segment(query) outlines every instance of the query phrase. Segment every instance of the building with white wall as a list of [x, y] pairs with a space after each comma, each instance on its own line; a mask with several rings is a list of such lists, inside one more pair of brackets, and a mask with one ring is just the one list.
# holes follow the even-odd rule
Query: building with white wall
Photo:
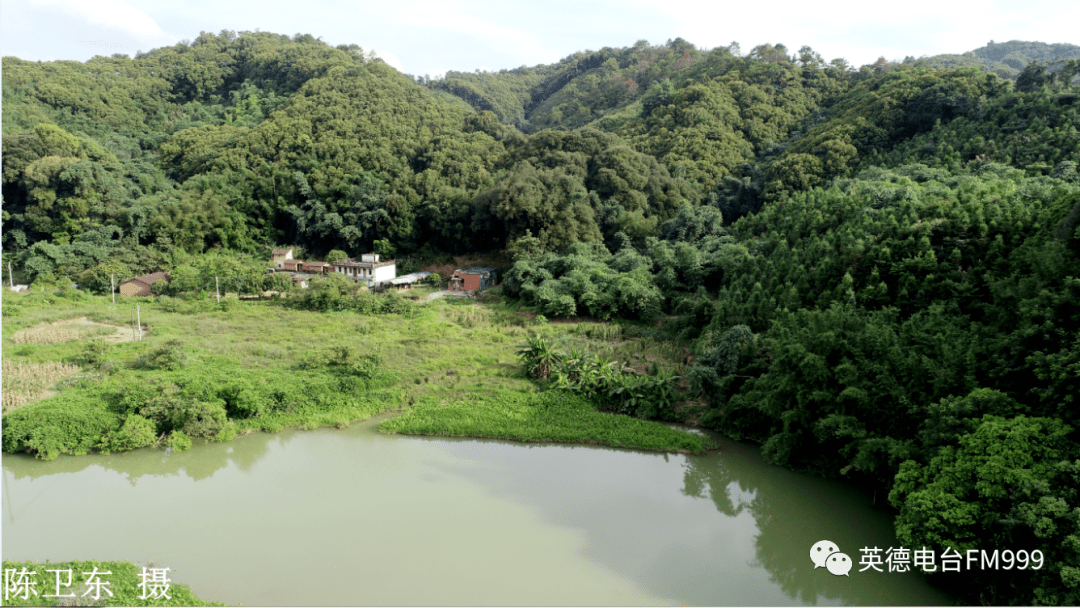
[[346, 276], [357, 281], [363, 282], [370, 287], [377, 287], [388, 283], [396, 277], [396, 263], [393, 259], [380, 261], [378, 254], [363, 254], [359, 262], [351, 259], [336, 262], [332, 262], [333, 272]]

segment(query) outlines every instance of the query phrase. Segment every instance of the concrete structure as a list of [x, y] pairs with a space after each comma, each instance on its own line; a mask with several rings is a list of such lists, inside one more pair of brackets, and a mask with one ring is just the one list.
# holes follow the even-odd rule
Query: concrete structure
[[369, 287], [376, 287], [388, 283], [396, 277], [396, 262], [392, 260], [379, 261], [379, 254], [363, 254], [360, 262], [349, 259], [332, 263], [334, 272], [348, 277], [354, 280], [365, 283]]
[[428, 271], [421, 271], [392, 279], [389, 281], [390, 285], [400, 289], [405, 288], [412, 288], [413, 286], [431, 275], [432, 273]]
[[136, 277], [120, 284], [118, 291], [121, 296], [152, 296], [151, 285], [156, 282], [162, 280], [168, 281], [168, 273], [162, 272], [157, 272], [146, 275]]
[[465, 268], [456, 270], [449, 283], [448, 289], [452, 291], [457, 291], [472, 292], [481, 291], [487, 287], [495, 284], [497, 279], [497, 269], [488, 267], [467, 267]]
[[288, 248], [286, 249], [276, 249], [272, 250], [272, 260], [275, 268], [282, 268], [285, 261], [293, 258], [293, 248]]

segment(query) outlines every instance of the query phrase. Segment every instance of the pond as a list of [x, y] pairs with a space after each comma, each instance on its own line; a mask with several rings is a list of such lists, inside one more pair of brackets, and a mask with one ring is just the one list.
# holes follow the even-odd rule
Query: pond
[[[9, 560], [122, 560], [171, 568], [169, 576], [208, 600], [247, 605], [937, 605], [954, 602], [919, 573], [859, 572], [860, 548], [897, 546], [889, 513], [870, 506], [871, 498], [848, 486], [764, 464], [756, 447], [721, 440], [721, 450], [705, 456], [668, 455], [593, 447], [396, 436], [377, 433], [378, 417], [346, 428], [250, 435], [227, 443], [201, 445], [180, 454], [147, 449], [107, 456], [64, 457], [47, 463], [22, 455], [3, 454], [3, 557]], [[810, 546], [824, 538], [837, 544], [856, 564], [849, 576], [836, 576], [810, 562]]]

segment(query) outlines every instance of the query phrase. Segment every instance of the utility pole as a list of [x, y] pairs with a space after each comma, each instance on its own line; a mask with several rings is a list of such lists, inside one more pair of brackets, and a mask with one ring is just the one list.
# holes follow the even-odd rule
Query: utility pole
[[220, 304], [220, 297], [219, 278], [215, 276], [215, 284], [217, 300], [217, 304]]
[[142, 339], [141, 315], [140, 306], [137, 305], [137, 312], [138, 336], [138, 340], [141, 341]]
[[137, 340], [136, 339], [136, 335], [134, 323], [134, 313], [133, 315], [132, 313], [130, 321], [131, 320], [133, 336], [133, 341]]
[[8, 265], [9, 273], [9, 279], [10, 285], [12, 288], [14, 287], [12, 271], [11, 263], [10, 261]]
[[111, 277], [110, 281], [111, 287], [112, 302], [115, 306], [115, 276], [114, 273]]

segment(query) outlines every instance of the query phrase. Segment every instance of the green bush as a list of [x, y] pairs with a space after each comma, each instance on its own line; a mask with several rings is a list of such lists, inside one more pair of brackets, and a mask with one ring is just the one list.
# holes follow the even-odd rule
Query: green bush
[[131, 415], [125, 420], [123, 425], [120, 429], [107, 433], [97, 447], [103, 453], [131, 450], [152, 445], [156, 439], [156, 430], [153, 422], [139, 415]]
[[2, 450], [9, 453], [25, 452], [32, 453], [44, 460], [54, 459], [62, 453], [77, 455], [85, 454], [98, 445], [106, 434], [120, 427], [120, 418], [108, 409], [101, 396], [91, 391], [74, 391], [63, 393], [49, 400], [17, 410], [4, 416], [2, 420]]
[[147, 369], [177, 370], [187, 365], [187, 357], [182, 341], [175, 339], [171, 339], [147, 354], [141, 356], [136, 360], [135, 367]]
[[177, 393], [170, 392], [156, 397], [139, 409], [139, 414], [155, 422], [158, 432], [181, 430], [190, 436], [216, 439], [229, 424], [224, 401], [220, 400], [211, 401], [202, 401]]
[[190, 437], [182, 431], [174, 431], [168, 435], [165, 441], [165, 446], [177, 452], [181, 452], [192, 447], [192, 441]]
[[113, 345], [102, 338], [89, 340], [84, 347], [78, 359], [83, 366], [98, 367], [106, 361], [112, 350]]

